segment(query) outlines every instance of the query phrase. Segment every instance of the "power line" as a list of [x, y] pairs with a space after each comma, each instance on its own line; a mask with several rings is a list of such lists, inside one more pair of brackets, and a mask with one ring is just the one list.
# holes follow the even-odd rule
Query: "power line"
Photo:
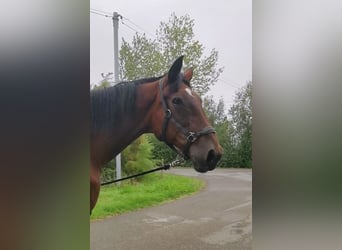
[[105, 11], [100, 10], [92, 8], [90, 8], [90, 10], [98, 12], [105, 14], [112, 15], [112, 13]]
[[240, 86], [238, 86], [229, 82], [225, 80], [222, 80], [220, 77], [218, 80], [231, 86], [236, 88], [240, 88]]
[[139, 29], [143, 31], [149, 35], [153, 37], [155, 36], [149, 32], [145, 29], [135, 23], [129, 19], [125, 17], [122, 18], [124, 19]]
[[130, 26], [121, 20], [121, 23], [125, 26], [132, 30], [133, 31], [137, 33], [142, 34], [142, 33]]
[[[146, 34], [152, 38], [155, 39], [154, 35], [149, 32], [148, 31], [137, 24], [129, 19], [129, 18], [124, 17], [121, 15], [120, 14], [121, 22], [122, 24], [128, 28], [136, 33], [143, 35]], [[96, 9], [92, 8], [90, 8], [90, 13], [95, 14], [100, 16], [113, 18], [112, 14], [109, 12]], [[132, 26], [123, 21], [123, 19], [131, 24], [137, 28], [132, 27]], [[143, 33], [135, 28], [139, 29], [143, 31], [145, 32]]]
[[95, 11], [90, 10], [90, 13], [105, 17], [109, 17], [112, 18], [112, 15], [103, 14]]
[[123, 25], [125, 26], [136, 33], [140, 34], [141, 35], [147, 35], [153, 39], [155, 39], [155, 37], [151, 35], [149, 34], [151, 33], [143, 33], [140, 31], [134, 28], [130, 25], [129, 25], [121, 19], [122, 26]]

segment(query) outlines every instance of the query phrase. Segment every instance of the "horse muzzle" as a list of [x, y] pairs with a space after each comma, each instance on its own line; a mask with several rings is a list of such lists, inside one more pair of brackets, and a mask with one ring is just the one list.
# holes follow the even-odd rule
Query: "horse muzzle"
[[190, 157], [193, 163], [195, 170], [201, 173], [205, 173], [205, 172], [213, 170], [216, 168], [217, 164], [221, 158], [222, 154], [222, 152], [218, 151], [213, 150], [215, 149], [211, 149], [206, 152], [207, 153], [202, 154], [192, 153]]

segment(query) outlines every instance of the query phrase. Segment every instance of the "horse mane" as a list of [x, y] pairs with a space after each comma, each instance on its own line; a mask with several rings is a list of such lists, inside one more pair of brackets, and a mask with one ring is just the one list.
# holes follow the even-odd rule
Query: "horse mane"
[[118, 126], [119, 122], [128, 114], [134, 114], [136, 106], [137, 86], [141, 84], [152, 82], [156, 81], [162, 78], [163, 76], [147, 78], [131, 81], [127, 81], [121, 82], [113, 86], [105, 88], [92, 90], [90, 94], [91, 112], [91, 132], [94, 133], [101, 131], [103, 132], [114, 133], [114, 129]]

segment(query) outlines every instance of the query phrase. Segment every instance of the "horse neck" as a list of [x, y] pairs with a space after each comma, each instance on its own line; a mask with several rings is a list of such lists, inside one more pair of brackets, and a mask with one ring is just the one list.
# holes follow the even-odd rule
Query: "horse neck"
[[155, 101], [158, 96], [159, 88], [158, 82], [156, 81], [154, 82], [141, 84], [136, 87], [137, 96], [136, 101], [136, 110], [134, 114], [127, 114], [127, 116], [130, 120], [129, 126], [125, 126], [125, 131], [131, 131], [129, 138], [130, 136], [132, 141], [144, 133], [152, 132], [151, 127], [151, 117], [154, 112], [154, 107]]
[[127, 113], [124, 120], [119, 123], [111, 139], [111, 145], [112, 151], [111, 155], [113, 156], [119, 153], [132, 142], [140, 136], [145, 133], [152, 132], [150, 122], [153, 111], [151, 109], [158, 95], [158, 82], [148, 83], [140, 84], [136, 86], [136, 109], [134, 113]]

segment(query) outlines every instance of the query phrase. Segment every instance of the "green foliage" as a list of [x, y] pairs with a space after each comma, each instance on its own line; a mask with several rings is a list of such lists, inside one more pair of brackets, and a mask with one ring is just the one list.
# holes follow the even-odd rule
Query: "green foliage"
[[210, 122], [215, 129], [216, 130], [216, 134], [223, 149], [224, 153], [219, 163], [218, 162], [218, 167], [239, 167], [239, 162], [236, 156], [235, 151], [236, 151], [232, 143], [231, 136], [232, 127], [228, 119], [227, 111], [222, 97], [217, 104], [213, 99], [212, 96], [204, 97], [203, 104], [204, 110]]
[[233, 104], [229, 111], [231, 118], [231, 122], [233, 127], [232, 136], [234, 145], [237, 149], [237, 153], [240, 159], [241, 165], [243, 167], [252, 167], [252, 108], [251, 104], [252, 90], [252, 82], [248, 82], [246, 86], [236, 93], [235, 99]]
[[97, 84], [93, 86], [92, 85], [92, 89], [97, 89], [106, 88], [111, 86], [110, 82], [111, 82], [113, 75], [114, 74], [110, 72], [106, 74], [102, 73], [101, 76], [102, 76], [102, 80]]
[[204, 56], [204, 47], [199, 41], [195, 39], [195, 35], [193, 30], [194, 24], [194, 20], [187, 15], [178, 17], [173, 13], [167, 22], [161, 22], [156, 34], [156, 39], [147, 38], [145, 34], [141, 35], [137, 33], [133, 38], [133, 41], [130, 43], [123, 39], [120, 51], [120, 60], [121, 70], [120, 75], [121, 79], [130, 80], [162, 75], [167, 72], [169, 66], [181, 55], [185, 55], [184, 62], [184, 67], [194, 67], [195, 73], [191, 82], [194, 90], [202, 96], [209, 91], [210, 86], [216, 82], [223, 68], [217, 68], [218, 52], [213, 48], [208, 56]]
[[164, 142], [159, 141], [153, 134], [149, 134], [148, 136], [148, 140], [150, 141], [153, 146], [152, 153], [154, 158], [157, 162], [158, 165], [165, 164], [163, 163], [168, 163], [174, 160], [176, 156], [176, 153], [168, 147], [166, 146]]
[[225, 120], [217, 129], [216, 127], [218, 137], [221, 145], [224, 149], [224, 153], [219, 163], [219, 167], [241, 167], [241, 163], [239, 155], [236, 147], [233, 143], [232, 137], [233, 133], [233, 128], [229, 120]]
[[[154, 167], [155, 163], [152, 159], [152, 151], [153, 147], [151, 143], [147, 140], [145, 134], [137, 139], [132, 143], [122, 152], [123, 172], [127, 176], [135, 174], [150, 169]], [[138, 177], [140, 179], [144, 177]]]
[[220, 167], [245, 167], [249, 168], [252, 167], [252, 112], [251, 105], [252, 83], [248, 82], [246, 86], [237, 92], [232, 107], [229, 109], [227, 114], [225, 106], [221, 98], [217, 104], [210, 96], [204, 98], [204, 108], [209, 120], [215, 129], [221, 145], [224, 149], [224, 153], [221, 160], [218, 165]]
[[206, 114], [210, 122], [214, 127], [223, 123], [227, 120], [227, 116], [226, 109], [224, 102], [222, 98], [220, 98], [218, 104], [214, 101], [213, 96], [206, 96], [203, 101], [203, 107]]
[[[136, 174], [147, 170], [153, 168], [157, 164], [155, 160], [153, 160], [153, 156], [152, 152], [153, 148], [152, 144], [148, 140], [146, 135], [142, 135], [142, 136], [138, 138], [132, 143], [124, 149], [121, 155], [122, 172], [123, 176], [128, 176]], [[101, 174], [101, 182], [104, 182], [112, 180], [115, 178], [115, 170], [116, 166], [115, 159], [112, 160], [103, 167]], [[141, 181], [146, 176], [142, 176], [134, 179], [136, 181]]]
[[131, 44], [123, 39], [120, 51], [120, 78], [126, 80], [131, 80], [150, 77], [155, 76], [161, 75], [166, 72], [164, 72], [162, 56], [158, 48], [157, 42], [147, 38], [143, 35], [136, 34], [133, 38], [133, 40]]
[[115, 162], [112, 160], [103, 167], [101, 173], [100, 177], [101, 183], [110, 181], [115, 179]]
[[203, 181], [198, 179], [181, 176], [177, 176], [168, 174], [159, 173], [157, 174], [152, 174], [142, 182], [136, 183], [133, 185], [128, 185], [124, 183], [120, 186], [112, 185], [103, 187], [101, 190], [98, 202], [91, 215], [91, 219], [97, 219], [112, 215], [119, 214], [137, 209], [159, 204], [168, 201], [199, 191], [204, 185]]

